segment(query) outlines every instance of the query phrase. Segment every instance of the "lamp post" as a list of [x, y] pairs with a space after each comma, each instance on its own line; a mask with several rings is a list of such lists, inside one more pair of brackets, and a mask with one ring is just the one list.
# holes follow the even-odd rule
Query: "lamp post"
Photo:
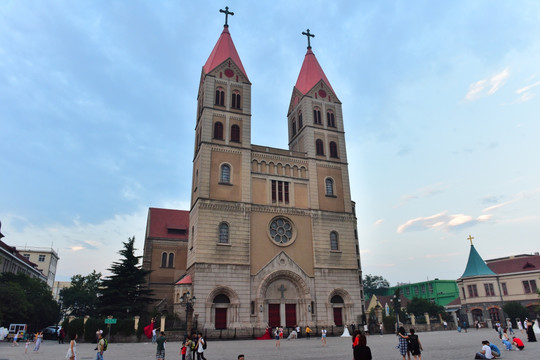
[[181, 305], [185, 307], [186, 311], [186, 323], [185, 336], [189, 335], [188, 334], [188, 323], [189, 314], [193, 309], [194, 304], [196, 300], [196, 296], [191, 296], [190, 292], [189, 291], [185, 293], [184, 293], [181, 298]]
[[401, 309], [401, 300], [398, 292], [397, 294], [394, 294], [392, 299], [391, 300], [393, 303], [394, 311], [396, 318], [396, 333], [398, 332], [399, 328], [399, 313]]

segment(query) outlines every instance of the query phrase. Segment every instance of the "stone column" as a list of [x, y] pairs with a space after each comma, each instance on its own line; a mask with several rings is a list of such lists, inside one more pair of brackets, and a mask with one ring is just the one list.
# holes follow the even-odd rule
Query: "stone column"
[[165, 322], [166, 316], [164, 315], [161, 316], [160, 327], [160, 331], [165, 331]]
[[140, 319], [140, 316], [134, 316], [134, 328], [135, 332], [137, 332]]
[[431, 325], [429, 315], [426, 311], [426, 313], [424, 313], [424, 316], [426, 321], [427, 327], [427, 331], [431, 331]]
[[455, 311], [453, 311], [452, 314], [454, 322], [456, 326], [457, 329], [458, 323], [457, 312]]
[[87, 320], [91, 317], [89, 315], [85, 315], [84, 317], [83, 324], [86, 324]]

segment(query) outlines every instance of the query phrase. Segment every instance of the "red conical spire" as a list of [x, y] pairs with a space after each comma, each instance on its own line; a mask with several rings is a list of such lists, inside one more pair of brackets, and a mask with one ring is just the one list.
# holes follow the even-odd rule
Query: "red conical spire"
[[238, 66], [241, 71], [247, 78], [247, 74], [240, 59], [228, 30], [228, 26], [226, 24], [221, 35], [202, 69], [206, 75], [229, 58]]
[[310, 47], [309, 46], [295, 86], [301, 93], [305, 95], [307, 93], [322, 79], [328, 87], [329, 87], [335, 95], [335, 93], [323, 70], [322, 69]]

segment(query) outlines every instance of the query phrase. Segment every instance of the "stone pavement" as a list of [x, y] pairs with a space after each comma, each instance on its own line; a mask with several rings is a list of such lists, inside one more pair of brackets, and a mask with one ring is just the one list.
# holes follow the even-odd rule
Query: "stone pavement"
[[[329, 337], [327, 341], [328, 346], [323, 347], [319, 339], [281, 340], [281, 348], [275, 348], [275, 340], [246, 340], [226, 341], [210, 340], [205, 355], [209, 360], [236, 360], [238, 354], [242, 353], [246, 355], [246, 360], [254, 360], [269, 359], [273, 360], [288, 359], [308, 359], [312, 360], [333, 359], [352, 359], [351, 338]], [[495, 330], [484, 329], [478, 330], [473, 329], [466, 333], [454, 331], [446, 331], [418, 333], [424, 348], [422, 358], [426, 360], [467, 359], [473, 359], [476, 352], [481, 350], [481, 340], [487, 340], [504, 349]], [[61, 345], [51, 340], [46, 340], [42, 345], [40, 351], [36, 353], [32, 351], [33, 345], [29, 349], [28, 354], [24, 355], [24, 342], [18, 347], [13, 347], [8, 343], [0, 342], [0, 360], [58, 360], [65, 359], [68, 343]], [[150, 343], [110, 343], [109, 348], [104, 355], [104, 360], [122, 360], [155, 359], [156, 346]], [[375, 360], [390, 359], [400, 360], [401, 358], [396, 348], [397, 342], [396, 336], [388, 334], [383, 336], [375, 335], [368, 337], [368, 342]], [[540, 360], [540, 343], [527, 343], [525, 335], [518, 334], [525, 344], [525, 351], [503, 351], [503, 359], [530, 360]], [[82, 343], [77, 345], [78, 355], [78, 360], [95, 360], [95, 344]], [[180, 360], [180, 342], [168, 342], [166, 346], [166, 360]]]

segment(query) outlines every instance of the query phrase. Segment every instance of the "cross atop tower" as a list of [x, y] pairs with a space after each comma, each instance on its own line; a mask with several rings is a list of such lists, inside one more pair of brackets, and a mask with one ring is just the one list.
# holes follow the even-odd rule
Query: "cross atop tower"
[[468, 240], [471, 242], [471, 247], [473, 245], [472, 240], [475, 238], [470, 235], [469, 236], [467, 239]]
[[308, 43], [308, 47], [306, 48], [311, 49], [310, 41], [310, 37], [315, 37], [315, 35], [310, 33], [310, 31], [308, 28], [306, 32], [302, 32], [302, 36], [303, 35], [307, 36]]
[[234, 12], [230, 12], [228, 6], [227, 7], [226, 5], [225, 10], [220, 9], [219, 12], [225, 14], [225, 22], [224, 26], [227, 27], [228, 27], [228, 15], [234, 16]]

